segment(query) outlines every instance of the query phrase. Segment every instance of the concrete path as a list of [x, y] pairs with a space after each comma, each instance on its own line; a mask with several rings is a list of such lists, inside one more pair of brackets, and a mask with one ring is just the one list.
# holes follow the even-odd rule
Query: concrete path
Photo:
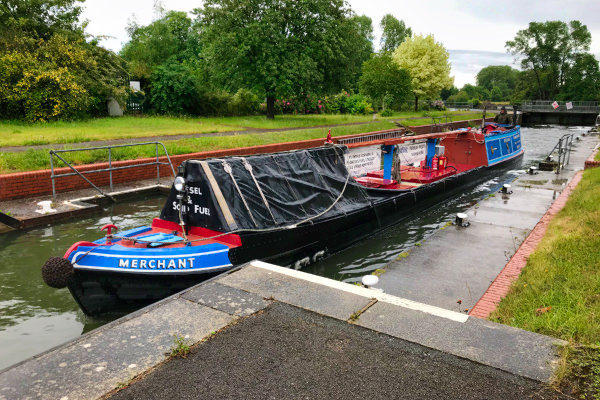
[[[291, 398], [346, 398], [355, 396], [374, 398], [517, 399], [549, 393], [542, 383], [549, 379], [556, 365], [556, 339], [473, 318], [466, 315], [396, 297], [377, 291], [259, 262], [253, 264], [195, 287], [113, 322], [62, 346], [0, 372], [0, 399], [91, 399], [103, 396], [117, 388], [129, 387], [116, 394], [114, 398]], [[174, 335], [181, 335], [190, 343], [199, 343], [188, 358], [165, 361], [174, 345]]]
[[576, 173], [580, 170], [598, 142], [598, 136], [587, 136], [575, 144], [568, 165], [558, 175], [553, 172], [541, 171], [535, 175], [521, 174], [511, 185], [511, 194], [497, 193], [483, 199], [466, 212], [470, 226], [465, 228], [452, 225], [435, 233], [419, 246], [411, 249], [407, 257], [398, 259], [388, 264], [378, 286], [387, 293], [459, 312], [469, 312], [510, 260], [519, 247]]

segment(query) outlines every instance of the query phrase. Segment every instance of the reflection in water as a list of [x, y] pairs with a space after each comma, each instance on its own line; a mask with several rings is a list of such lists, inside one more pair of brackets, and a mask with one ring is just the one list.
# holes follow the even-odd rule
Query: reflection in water
[[[61, 255], [76, 241], [93, 240], [104, 235], [99, 228], [108, 223], [113, 223], [123, 230], [150, 223], [157, 216], [165, 200], [163, 196], [120, 204], [107, 208], [103, 214], [78, 221], [71, 221], [24, 232], [13, 232], [0, 235], [0, 369], [63, 343], [118, 317], [113, 314], [99, 318], [88, 318], [79, 309], [67, 289], [58, 290], [47, 287], [42, 281], [40, 269], [43, 263], [49, 256]], [[358, 281], [362, 276], [384, 266], [400, 254], [424, 240], [454, 218], [457, 212], [463, 211], [483, 197], [499, 190], [503, 183], [509, 182], [522, 171], [509, 171], [501, 176], [486, 182], [450, 200], [412, 216], [346, 250], [303, 270], [307, 272], [349, 282]], [[522, 128], [522, 140], [525, 153], [523, 164], [524, 169], [544, 158], [563, 134], [567, 132], [566, 128], [546, 127], [540, 129]]]

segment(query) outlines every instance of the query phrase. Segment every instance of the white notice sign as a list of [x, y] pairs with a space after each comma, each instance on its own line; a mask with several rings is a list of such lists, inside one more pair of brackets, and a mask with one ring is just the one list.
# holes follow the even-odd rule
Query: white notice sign
[[426, 143], [422, 143], [410, 144], [404, 144], [399, 146], [399, 157], [401, 165], [406, 165], [415, 163], [419, 163], [420, 161], [425, 159], [426, 153]]
[[352, 177], [363, 176], [368, 172], [380, 170], [381, 168], [381, 148], [378, 144], [374, 146], [362, 147], [349, 149], [349, 153], [344, 155], [345, 164]]

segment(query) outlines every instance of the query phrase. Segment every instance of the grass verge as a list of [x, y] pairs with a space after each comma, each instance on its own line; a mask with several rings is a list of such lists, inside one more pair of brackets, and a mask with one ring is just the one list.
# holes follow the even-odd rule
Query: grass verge
[[235, 131], [242, 131], [250, 129], [282, 129], [372, 121], [373, 116], [337, 115], [285, 115], [277, 117], [273, 120], [268, 120], [263, 116], [232, 117], [222, 118], [199, 118], [146, 116], [142, 117], [128, 116], [117, 118], [103, 118], [72, 122], [60, 122], [29, 124], [13, 121], [0, 122], [0, 147], [11, 146], [23, 146], [53, 144], [79, 143], [88, 141], [187, 134], [196, 134]]
[[[244, 147], [312, 139], [323, 138], [327, 136], [328, 128], [308, 129], [225, 136], [215, 136], [166, 141], [164, 143], [170, 155], [175, 155], [214, 150]], [[49, 154], [48, 150], [38, 150], [30, 149], [24, 152], [6, 152], [0, 153], [0, 173], [7, 173], [46, 169], [50, 167]], [[376, 121], [368, 124], [342, 126], [331, 128], [332, 136], [338, 136], [382, 130], [395, 128], [394, 124], [388, 121]], [[105, 149], [62, 154], [69, 162], [75, 165], [80, 165], [108, 161], [108, 153]], [[113, 149], [111, 156], [113, 161], [134, 159], [155, 156], [155, 145]], [[63, 163], [55, 162], [55, 167], [63, 167]]]
[[563, 351], [564, 367], [558, 372], [556, 384], [580, 398], [600, 398], [600, 201], [600, 168], [585, 170], [582, 180], [571, 195], [565, 207], [557, 214], [549, 225], [546, 234], [536, 250], [529, 258], [526, 266], [506, 297], [500, 303], [498, 308], [490, 317], [494, 321], [565, 340], [570, 343]]
[[[277, 115], [274, 120], [268, 120], [263, 116], [255, 116], [212, 118], [199, 118], [148, 116], [139, 117], [131, 116], [116, 118], [102, 118], [71, 122], [59, 122], [28, 124], [16, 121], [0, 121], [0, 147], [79, 143], [91, 141], [130, 138], [240, 131], [256, 129], [284, 129], [303, 128], [330, 125], [373, 122], [373, 115], [336, 115], [321, 114], [317, 115]], [[432, 111], [428, 112], [409, 112], [395, 113], [390, 117], [377, 119], [378, 121], [401, 120], [411, 120], [406, 125], [426, 124], [431, 123], [431, 116], [451, 115], [453, 119], [469, 119], [463, 111]], [[472, 118], [480, 118], [482, 113], [471, 113]]]

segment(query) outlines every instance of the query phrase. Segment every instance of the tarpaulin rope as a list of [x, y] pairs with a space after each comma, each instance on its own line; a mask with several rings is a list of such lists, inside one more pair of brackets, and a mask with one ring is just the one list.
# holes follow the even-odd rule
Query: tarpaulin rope
[[258, 227], [258, 226], [250, 209], [243, 194], [240, 189], [234, 176], [233, 177], [232, 169], [231, 165], [225, 161], [223, 161], [222, 164], [224, 169], [226, 173], [228, 173], [232, 180], [239, 195], [242, 200], [244, 205], [250, 216], [255, 226]]
[[256, 186], [265, 206], [269, 212], [274, 222], [277, 223], [277, 222], [271, 210], [268, 202], [260, 186], [253, 173], [252, 167], [250, 163], [245, 159], [247, 158], [241, 158], [243, 162], [245, 167], [249, 172]]

